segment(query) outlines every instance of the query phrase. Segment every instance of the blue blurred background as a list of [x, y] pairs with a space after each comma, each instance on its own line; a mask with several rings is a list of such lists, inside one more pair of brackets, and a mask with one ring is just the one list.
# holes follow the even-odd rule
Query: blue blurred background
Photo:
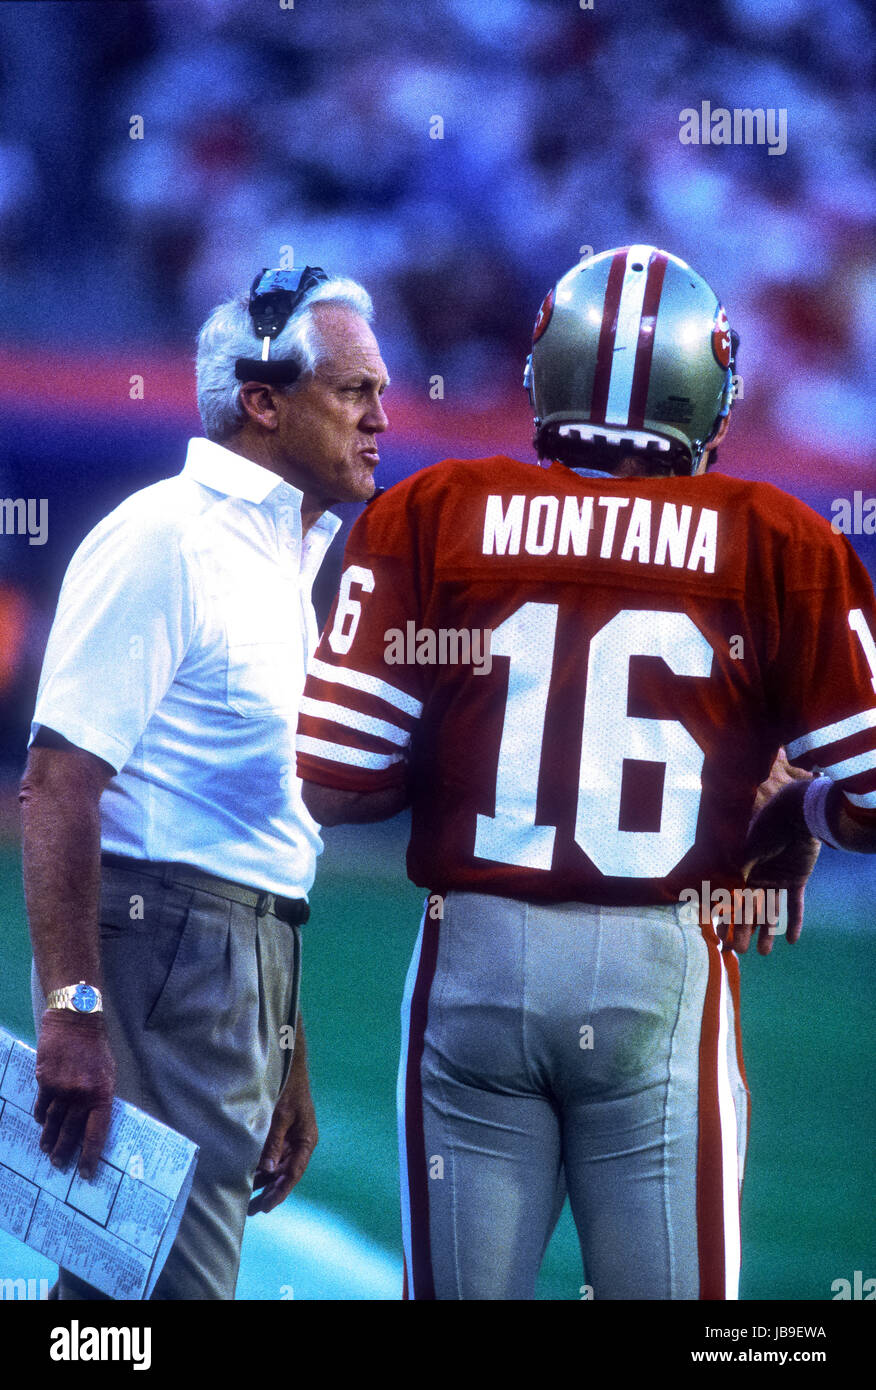
[[[122, 2], [0, 4], [0, 497], [48, 499], [48, 543], [0, 535], [0, 890], [4, 902], [0, 1021], [27, 1033], [26, 934], [20, 899], [14, 798], [45, 640], [65, 566], [84, 533], [128, 492], [180, 469], [188, 436], [199, 432], [193, 389], [194, 336], [214, 302], [248, 286], [258, 268], [294, 259], [358, 277], [374, 295], [378, 337], [391, 373], [383, 483], [449, 455], [529, 454], [530, 424], [520, 380], [536, 310], [546, 289], [585, 252], [640, 241], [661, 245], [691, 262], [716, 288], [741, 336], [739, 405], [718, 467], [739, 476], [770, 479], [830, 517], [834, 499], [876, 492], [870, 447], [876, 196], [866, 160], [875, 36], [864, 5], [848, 0], [815, 7], [801, 0], [595, 0], [590, 10], [568, 0], [425, 0], [414, 7], [368, 0], [133, 0]], [[357, 1241], [376, 1282], [298, 1283], [298, 1296], [385, 1297], [399, 1266], [391, 1088], [401, 983], [416, 924], [416, 894], [402, 878], [403, 825], [393, 824], [377, 842], [350, 840], [325, 859], [308, 933], [314, 1067], [325, 1096], [324, 1142], [299, 1195], [243, 1269], [247, 1296], [278, 1298], [297, 1278], [267, 1275], [283, 1222], [305, 1221], [298, 1252], [317, 1249], [307, 1203], [326, 1216], [336, 1258], [311, 1261], [315, 1269], [351, 1267], [344, 1240]], [[822, 933], [838, 932], [857, 962], [876, 887], [870, 864], [818, 867], [810, 916], [816, 960], [792, 969], [837, 1012], [806, 1035], [820, 1060], [843, 1067], [848, 1089], [821, 1102], [807, 1160], [841, 1167], [829, 1240], [818, 1234], [825, 1204], [808, 1181], [810, 1223], [784, 1208], [781, 1128], [807, 1075], [806, 1059], [772, 1121], [775, 1149], [752, 1179], [753, 1297], [829, 1297], [829, 1282], [873, 1246], [862, 1194], [869, 1163], [859, 1145], [863, 1099], [845, 1029], [873, 1030], [857, 964], [847, 979], [812, 975], [837, 960]], [[788, 151], [772, 155], [765, 146], [682, 145], [679, 113], [706, 100], [714, 107], [786, 110]], [[770, 1018], [789, 964], [774, 958], [752, 987], [751, 1036], [769, 1052]], [[355, 1086], [361, 973], [369, 981], [381, 1056]], [[542, 1296], [576, 1298], [580, 1278], [568, 1229], [550, 1259]], [[324, 615], [339, 573], [341, 545], [323, 571], [318, 601]], [[849, 537], [876, 574], [876, 536]], [[371, 897], [350, 897], [349, 864], [371, 884]], [[849, 1147], [825, 1160], [824, 1134]], [[763, 1056], [764, 1087], [775, 1079]]]

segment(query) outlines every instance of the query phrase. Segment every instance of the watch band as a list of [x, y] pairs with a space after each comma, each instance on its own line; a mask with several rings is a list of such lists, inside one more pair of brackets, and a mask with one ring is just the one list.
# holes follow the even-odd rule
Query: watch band
[[52, 991], [46, 997], [46, 1008], [57, 1010], [68, 1010], [83, 1014], [103, 1012], [102, 996], [100, 990], [82, 980], [78, 984], [66, 986]]

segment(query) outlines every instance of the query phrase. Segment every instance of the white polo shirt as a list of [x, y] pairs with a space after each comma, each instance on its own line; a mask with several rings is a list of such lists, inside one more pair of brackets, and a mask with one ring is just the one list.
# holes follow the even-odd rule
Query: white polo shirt
[[184, 863], [261, 890], [294, 897], [308, 894], [323, 841], [299, 794], [294, 741], [307, 660], [319, 639], [311, 597], [312, 582], [341, 521], [325, 512], [302, 540], [301, 493], [276, 474], [212, 442], [191, 439], [183, 472], [130, 496], [89, 534], [75, 553], [65, 576], [42, 670], [31, 734], [44, 725], [117, 769], [101, 800], [102, 850], [141, 859]]

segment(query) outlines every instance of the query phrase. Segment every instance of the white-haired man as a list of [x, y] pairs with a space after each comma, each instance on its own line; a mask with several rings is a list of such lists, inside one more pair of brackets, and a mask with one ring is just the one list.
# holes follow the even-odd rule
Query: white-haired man
[[[372, 497], [387, 374], [371, 327], [371, 299], [358, 284], [307, 268], [302, 272], [265, 272], [250, 294], [217, 307], [201, 329], [197, 364], [198, 400], [206, 437], [191, 440], [183, 472], [129, 497], [85, 538], [67, 571], [45, 657], [21, 793], [25, 890], [34, 954], [34, 1009], [39, 1031], [36, 1110], [43, 1149], [64, 1166], [82, 1142], [80, 1172], [94, 1174], [115, 1093], [191, 1137], [202, 1150], [186, 1214], [153, 1298], [233, 1298], [246, 1213], [274, 1208], [301, 1177], [317, 1139], [298, 1003], [300, 931], [322, 841], [302, 801], [295, 771], [294, 738], [307, 657], [318, 639], [310, 586], [339, 523], [326, 506]], [[73, 1271], [61, 1270], [58, 1298], [101, 1297]]]

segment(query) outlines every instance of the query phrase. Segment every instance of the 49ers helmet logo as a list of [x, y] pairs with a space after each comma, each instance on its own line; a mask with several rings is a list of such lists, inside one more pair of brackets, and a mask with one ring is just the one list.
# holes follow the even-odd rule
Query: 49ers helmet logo
[[725, 370], [729, 368], [731, 359], [731, 341], [730, 326], [723, 305], [719, 304], [716, 311], [715, 320], [711, 336], [711, 344], [713, 353], [718, 364]]
[[550, 320], [554, 303], [554, 290], [552, 287], [545, 297], [541, 305], [534, 325], [532, 339], [533, 345], [537, 342], [546, 329]]

